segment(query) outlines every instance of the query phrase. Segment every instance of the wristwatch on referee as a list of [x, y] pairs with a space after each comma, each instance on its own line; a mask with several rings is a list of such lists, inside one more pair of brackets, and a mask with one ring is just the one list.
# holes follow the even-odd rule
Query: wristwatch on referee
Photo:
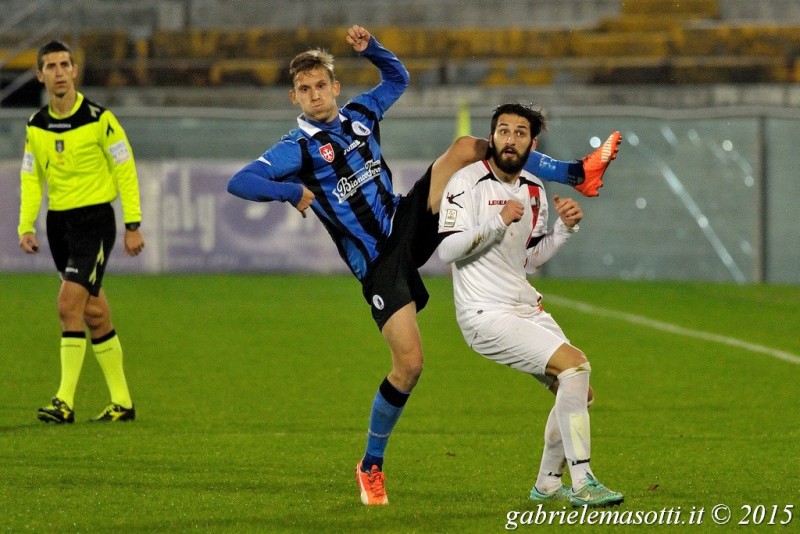
[[141, 223], [139, 222], [130, 222], [125, 224], [125, 226], [126, 230], [130, 231], [134, 231], [138, 229], [139, 228]]

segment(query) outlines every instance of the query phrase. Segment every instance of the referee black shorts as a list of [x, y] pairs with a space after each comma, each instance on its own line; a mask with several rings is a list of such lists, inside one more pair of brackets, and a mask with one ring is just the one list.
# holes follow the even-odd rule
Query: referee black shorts
[[390, 317], [400, 309], [412, 301], [416, 303], [417, 311], [421, 311], [430, 299], [419, 272], [419, 268], [425, 264], [436, 249], [441, 240], [438, 230], [438, 214], [433, 214], [428, 208], [431, 179], [431, 167], [429, 167], [424, 176], [417, 181], [409, 193], [400, 200], [393, 219], [392, 232], [378, 258], [372, 265], [367, 275], [362, 281], [362, 290], [365, 298], [370, 305], [373, 318], [381, 330]]
[[98, 297], [109, 256], [113, 248], [116, 236], [116, 222], [113, 208], [110, 203], [106, 203], [61, 211], [48, 211], [46, 222], [48, 242], [55, 265], [63, 280], [71, 281], [86, 287], [91, 295]]

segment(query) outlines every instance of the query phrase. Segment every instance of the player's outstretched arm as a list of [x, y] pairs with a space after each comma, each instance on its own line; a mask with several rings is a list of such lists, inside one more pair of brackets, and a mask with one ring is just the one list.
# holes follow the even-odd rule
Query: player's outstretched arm
[[304, 186], [296, 183], [275, 181], [268, 178], [268, 166], [260, 160], [256, 160], [242, 168], [229, 179], [227, 186], [227, 191], [236, 196], [248, 200], [263, 202], [275, 200], [289, 202], [296, 207], [304, 197]]
[[348, 29], [347, 41], [360, 56], [366, 58], [379, 69], [381, 81], [378, 85], [366, 93], [357, 97], [353, 101], [372, 107], [376, 104], [378, 108], [378, 120], [382, 120], [384, 112], [395, 103], [408, 87], [410, 82], [410, 75], [408, 71], [396, 55], [381, 45], [377, 39], [361, 26], [354, 26]]

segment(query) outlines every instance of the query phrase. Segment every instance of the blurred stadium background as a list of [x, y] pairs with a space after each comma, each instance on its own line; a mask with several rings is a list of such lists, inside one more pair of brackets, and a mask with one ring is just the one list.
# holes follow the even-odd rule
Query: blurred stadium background
[[[130, 260], [116, 253], [114, 269], [135, 272], [343, 272], [344, 266], [321, 226], [282, 205], [245, 203], [225, 193], [226, 178], [292, 128], [297, 111], [289, 105], [286, 66], [293, 54], [312, 46], [324, 46], [336, 54], [344, 100], [378, 81], [375, 67], [354, 55], [343, 39], [345, 26], [361, 23], [401, 58], [412, 73], [412, 86], [383, 121], [385, 153], [402, 193], [469, 121], [473, 135], [486, 135], [492, 107], [510, 99], [542, 105], [552, 121], [539, 150], [557, 158], [572, 159], [590, 152], [613, 130], [621, 130], [626, 141], [598, 199], [585, 199], [585, 231], [550, 264], [545, 275], [588, 278], [800, 284], [800, 234], [794, 215], [800, 193], [795, 145], [800, 136], [800, 0], [585, 0], [475, 1], [377, 0], [369, 1], [141, 0], [134, 2], [111, 0], [34, 1], [0, 0], [0, 271], [52, 271], [49, 256], [25, 257], [17, 248], [18, 176], [26, 117], [42, 104], [42, 94], [33, 74], [37, 47], [50, 38], [63, 38], [73, 45], [82, 70], [79, 89], [117, 114], [126, 128], [138, 161], [145, 214], [143, 228], [149, 243], [144, 258]], [[446, 272], [433, 259], [427, 272]], [[568, 191], [554, 184], [549, 193]]]

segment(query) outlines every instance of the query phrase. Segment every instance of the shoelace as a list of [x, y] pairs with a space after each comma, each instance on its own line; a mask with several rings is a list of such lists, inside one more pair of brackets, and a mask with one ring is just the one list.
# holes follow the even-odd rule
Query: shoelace
[[384, 473], [380, 471], [374, 470], [369, 473], [368, 478], [369, 483], [371, 492], [374, 496], [381, 497], [385, 496], [385, 478]]
[[611, 492], [604, 485], [595, 479], [592, 479], [587, 485], [592, 489], [597, 491], [600, 492]]

